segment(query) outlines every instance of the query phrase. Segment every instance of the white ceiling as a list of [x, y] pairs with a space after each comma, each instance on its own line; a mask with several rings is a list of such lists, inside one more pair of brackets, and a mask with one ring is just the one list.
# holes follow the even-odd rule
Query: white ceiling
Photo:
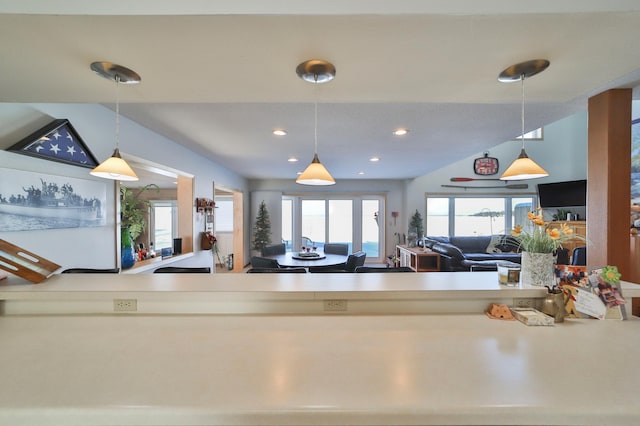
[[[537, 128], [584, 109], [588, 97], [610, 88], [635, 87], [640, 81], [640, 1], [635, 0], [603, 1], [597, 0], [540, 0], [535, 2], [427, 0], [364, 1], [242, 1], [152, 0], [96, 2], [65, 0], [44, 3], [34, 0], [0, 0], [0, 101], [12, 103], [45, 102], [102, 103], [113, 109], [115, 85], [89, 71], [92, 61], [109, 61], [132, 68], [142, 76], [141, 84], [120, 87], [121, 114], [249, 178], [293, 178], [313, 157], [313, 100], [318, 99], [318, 154], [336, 179], [410, 178], [426, 174], [463, 157], [489, 149], [520, 134], [520, 83], [499, 83], [496, 76], [507, 66], [531, 59], [546, 58], [552, 63], [546, 71], [526, 81], [526, 130]], [[318, 86], [299, 80], [294, 70], [301, 61], [314, 58], [328, 59], [338, 68], [334, 81]], [[391, 135], [395, 127], [407, 127], [411, 132], [402, 139]], [[287, 137], [272, 136], [273, 128], [287, 128]], [[291, 155], [301, 159], [296, 164], [286, 162]], [[373, 155], [382, 158], [377, 164], [368, 161]]]

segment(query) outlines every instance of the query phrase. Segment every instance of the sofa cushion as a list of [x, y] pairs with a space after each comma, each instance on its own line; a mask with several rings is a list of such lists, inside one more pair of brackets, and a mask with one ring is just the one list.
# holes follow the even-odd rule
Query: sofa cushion
[[488, 245], [485, 249], [486, 253], [502, 253], [502, 249], [498, 246], [502, 245], [503, 237], [498, 235], [493, 235], [495, 236], [492, 236], [490, 241]]
[[464, 253], [473, 253], [486, 252], [486, 249], [492, 237], [488, 236], [457, 236], [455, 237], [449, 237], [450, 243], [456, 246]]

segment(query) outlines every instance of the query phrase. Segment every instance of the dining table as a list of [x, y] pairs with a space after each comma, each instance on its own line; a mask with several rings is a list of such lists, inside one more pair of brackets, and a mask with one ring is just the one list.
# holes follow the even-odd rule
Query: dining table
[[300, 252], [292, 252], [288, 251], [287, 253], [267, 256], [264, 257], [277, 260], [279, 265], [286, 267], [303, 267], [307, 268], [313, 266], [337, 266], [346, 262], [348, 257], [347, 255], [325, 253], [321, 251], [315, 252], [318, 255], [312, 257], [308, 254], [304, 254]]

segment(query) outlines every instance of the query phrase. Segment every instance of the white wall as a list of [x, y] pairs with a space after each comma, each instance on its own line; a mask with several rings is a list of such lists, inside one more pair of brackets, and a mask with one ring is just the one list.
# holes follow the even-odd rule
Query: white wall
[[[99, 105], [83, 104], [0, 104], [0, 149], [5, 149], [57, 118], [65, 118], [69, 120], [99, 162], [112, 154], [115, 143], [115, 119], [113, 111]], [[0, 238], [21, 246], [66, 267], [80, 267], [110, 268], [115, 266], [115, 197], [114, 184], [108, 180], [107, 227], [36, 231], [4, 232], [0, 228]], [[213, 182], [244, 192], [248, 204], [247, 182], [244, 178], [220, 165], [205, 158], [121, 116], [120, 125], [120, 148], [123, 153], [130, 154], [189, 173], [194, 175], [194, 197], [213, 198]], [[89, 169], [29, 157], [5, 151], [0, 151], [0, 167], [43, 172], [51, 174], [102, 181], [89, 175]], [[199, 250], [199, 240], [194, 238], [196, 256], [183, 263], [193, 266], [210, 266], [212, 262], [210, 252]], [[194, 237], [203, 230], [203, 224], [194, 218]]]

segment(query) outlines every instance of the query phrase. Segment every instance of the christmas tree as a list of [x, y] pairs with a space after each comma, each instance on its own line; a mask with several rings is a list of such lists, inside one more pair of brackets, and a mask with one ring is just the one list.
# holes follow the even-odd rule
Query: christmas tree
[[263, 200], [259, 206], [258, 215], [257, 215], [254, 229], [253, 250], [260, 250], [267, 246], [271, 243], [271, 227], [269, 214], [264, 201]]
[[415, 246], [418, 239], [422, 238], [424, 233], [423, 220], [417, 209], [415, 213], [411, 218], [409, 225], [408, 233], [409, 239], [409, 246]]

